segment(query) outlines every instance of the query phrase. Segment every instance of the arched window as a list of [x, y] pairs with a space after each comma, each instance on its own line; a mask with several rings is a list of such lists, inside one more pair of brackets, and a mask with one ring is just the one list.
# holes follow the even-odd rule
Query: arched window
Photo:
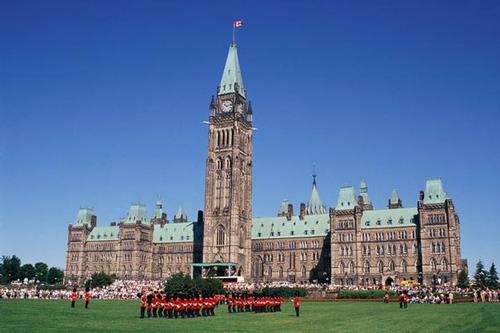
[[304, 266], [303, 265], [301, 271], [302, 279], [306, 279], [307, 275], [306, 267]]
[[349, 264], [349, 272], [350, 274], [354, 274], [355, 270], [354, 263], [352, 260]]
[[379, 273], [383, 273], [384, 271], [384, 265], [382, 261], [379, 261], [378, 264], [378, 271]]
[[404, 259], [401, 263], [401, 271], [404, 273], [408, 272], [407, 271], [407, 263]]
[[441, 244], [441, 253], [445, 253], [445, 245], [443, 241]]
[[343, 262], [341, 261], [339, 264], [339, 272], [340, 274], [344, 274], [345, 270], [345, 267]]
[[442, 265], [442, 271], [448, 272], [447, 271], [449, 270], [448, 263], [446, 259], [447, 258], [443, 258], [441, 265]]
[[270, 265], [268, 268], [268, 277], [271, 278], [272, 278], [272, 268]]
[[431, 269], [431, 270], [435, 272], [436, 270], [437, 272], [437, 263], [435, 259], [433, 258], [432, 257], [430, 261]]
[[244, 248], [245, 242], [245, 240], [244, 229], [242, 225], [240, 228], [239, 240], [239, 244], [240, 248]]
[[216, 245], [219, 246], [223, 246], [225, 243], [225, 230], [223, 226], [221, 225], [220, 224], [217, 228], [216, 233]]
[[364, 272], [366, 273], [370, 273], [370, 265], [368, 261], [366, 261], [364, 265]]
[[390, 271], [394, 271], [395, 269], [395, 264], [393, 260], [391, 260], [389, 264], [389, 269]]
[[280, 265], [278, 270], [279, 276], [280, 277], [278, 278], [283, 279], [283, 267], [281, 266]]
[[227, 169], [231, 169], [232, 165], [230, 156], [229, 158], [228, 156], [225, 161], [225, 168]]

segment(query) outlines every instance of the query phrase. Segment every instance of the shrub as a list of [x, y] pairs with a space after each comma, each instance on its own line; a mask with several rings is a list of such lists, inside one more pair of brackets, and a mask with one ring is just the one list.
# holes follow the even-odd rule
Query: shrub
[[224, 294], [223, 284], [221, 280], [217, 279], [207, 278], [208, 279], [197, 278], [193, 279], [188, 275], [181, 273], [177, 273], [168, 278], [165, 284], [165, 291], [170, 294], [181, 293], [206, 294], [204, 295], [219, 294]]
[[102, 287], [107, 286], [113, 283], [116, 279], [116, 275], [112, 274], [113, 275], [109, 275], [103, 272], [99, 272], [101, 273], [96, 273], [92, 274], [91, 278], [86, 281], [85, 284], [85, 288], [91, 288]]
[[304, 288], [300, 288], [278, 287], [274, 288], [268, 287], [266, 287], [261, 290], [261, 292], [263, 296], [277, 297], [283, 297], [285, 298], [294, 297], [297, 292], [300, 297], [304, 297], [307, 296], [307, 290]]
[[343, 290], [338, 293], [337, 298], [345, 299], [348, 298], [370, 299], [377, 298], [383, 298], [387, 291], [390, 297], [397, 297], [397, 296], [396, 292], [392, 291], [378, 290]]

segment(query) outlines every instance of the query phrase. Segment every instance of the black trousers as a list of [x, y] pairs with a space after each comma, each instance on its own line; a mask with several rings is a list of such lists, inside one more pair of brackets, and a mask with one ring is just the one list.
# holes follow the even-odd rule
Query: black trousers
[[89, 302], [89, 301], [85, 301], [85, 307], [87, 310]]
[[296, 316], [297, 317], [301, 316], [300, 315], [300, 307], [297, 307], [295, 308]]
[[147, 317], [150, 318], [151, 316], [151, 310], [149, 307], [147, 310]]
[[74, 308], [75, 306], [75, 301], [72, 301], [71, 303], [71, 307]]
[[145, 308], [141, 307], [140, 310], [140, 318], [143, 319], [145, 315]]

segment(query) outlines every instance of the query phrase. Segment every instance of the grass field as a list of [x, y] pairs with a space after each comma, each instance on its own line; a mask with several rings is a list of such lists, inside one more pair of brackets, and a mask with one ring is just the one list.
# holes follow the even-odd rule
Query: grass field
[[71, 309], [68, 301], [32, 300], [0, 300], [0, 332], [140, 332], [259, 332], [305, 332], [309, 333], [322, 332], [500, 332], [500, 304], [489, 303], [442, 305], [410, 305], [407, 310], [400, 310], [397, 303], [384, 304], [377, 302], [302, 302], [301, 317], [296, 319], [290, 301], [284, 305], [282, 313], [265, 313], [259, 314], [249, 313], [227, 314], [225, 306], [217, 309], [215, 317], [190, 319], [171, 319], [155, 318], [139, 320], [138, 301], [93, 301], [89, 310], [84, 310], [82, 300], [78, 301], [76, 309]]

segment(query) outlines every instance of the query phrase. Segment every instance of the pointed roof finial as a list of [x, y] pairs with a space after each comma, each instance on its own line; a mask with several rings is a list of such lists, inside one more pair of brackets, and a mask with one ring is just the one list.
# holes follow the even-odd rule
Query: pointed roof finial
[[316, 178], [317, 176], [315, 170], [315, 165], [313, 168], [313, 184], [311, 193], [309, 201], [306, 207], [306, 215], [319, 214], [325, 214], [327, 213], [326, 208], [322, 203], [317, 187]]
[[315, 188], [316, 184], [316, 177], [317, 177], [315, 164], [313, 164], [313, 175], [312, 173], [313, 181], [313, 185]]
[[242, 76], [238, 58], [237, 47], [236, 43], [232, 42], [230, 45], [224, 69], [222, 77], [219, 86], [218, 95], [223, 95], [229, 93], [239, 93], [242, 97], [246, 98], [246, 91], [244, 88]]

